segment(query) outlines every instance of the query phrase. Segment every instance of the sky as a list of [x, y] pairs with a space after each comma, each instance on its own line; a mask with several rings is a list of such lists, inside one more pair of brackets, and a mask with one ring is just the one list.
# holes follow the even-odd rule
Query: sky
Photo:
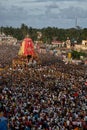
[[87, 28], [87, 0], [0, 0], [0, 26], [4, 26], [5, 27], [9, 26], [16, 27], [21, 27], [22, 24], [24, 24], [28, 26], [28, 27], [37, 28], [41, 28], [52, 27], [63, 28], [67, 29], [68, 28], [72, 28], [78, 26], [82, 28]]

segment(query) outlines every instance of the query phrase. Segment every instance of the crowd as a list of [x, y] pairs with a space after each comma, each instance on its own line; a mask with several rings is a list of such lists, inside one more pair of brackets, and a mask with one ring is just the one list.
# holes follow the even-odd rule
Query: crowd
[[39, 65], [29, 67], [28, 65], [24, 65], [20, 66], [21, 65], [11, 66], [11, 65], [6, 69], [1, 72], [0, 73], [0, 107], [3, 111], [4, 115], [8, 120], [8, 129], [11, 130], [87, 130], [87, 83], [86, 85], [87, 79], [87, 67], [85, 66], [77, 65], [65, 64], [61, 61], [49, 55], [42, 55], [41, 60], [42, 60], [42, 64], [37, 64]]
[[0, 68], [3, 68], [11, 64], [13, 58], [16, 57], [17, 57], [19, 48], [19, 46], [7, 45], [0, 45]]

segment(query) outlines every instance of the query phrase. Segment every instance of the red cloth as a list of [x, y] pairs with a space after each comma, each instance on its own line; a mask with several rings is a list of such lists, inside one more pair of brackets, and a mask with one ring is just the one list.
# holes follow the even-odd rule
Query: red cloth
[[79, 94], [76, 92], [74, 94], [75, 97], [78, 97]]
[[33, 42], [31, 38], [25, 38], [24, 41], [24, 55], [27, 56], [28, 55], [32, 55], [33, 57], [34, 53], [34, 46]]
[[86, 87], [87, 85], [87, 80], [85, 83]]

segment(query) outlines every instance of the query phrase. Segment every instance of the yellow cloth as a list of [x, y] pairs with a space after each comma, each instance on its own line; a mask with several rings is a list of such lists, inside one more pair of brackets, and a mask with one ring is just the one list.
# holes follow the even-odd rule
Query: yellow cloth
[[77, 127], [73, 130], [79, 130], [79, 128]]
[[25, 41], [23, 41], [21, 46], [20, 47], [18, 54], [19, 55], [23, 55], [24, 53], [24, 51]]

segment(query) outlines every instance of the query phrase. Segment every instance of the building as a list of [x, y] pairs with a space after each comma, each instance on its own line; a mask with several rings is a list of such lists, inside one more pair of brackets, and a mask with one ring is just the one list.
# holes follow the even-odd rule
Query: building
[[80, 51], [82, 50], [85, 51], [87, 50], [87, 40], [82, 40], [82, 44], [81, 45], [77, 45], [77, 43], [74, 47], [75, 50]]
[[53, 47], [58, 47], [59, 48], [64, 47], [65, 43], [60, 41], [55, 40], [53, 41], [52, 42]]
[[0, 32], [0, 45], [15, 45], [17, 43], [17, 39], [10, 35], [6, 36], [3, 32], [2, 35]]

